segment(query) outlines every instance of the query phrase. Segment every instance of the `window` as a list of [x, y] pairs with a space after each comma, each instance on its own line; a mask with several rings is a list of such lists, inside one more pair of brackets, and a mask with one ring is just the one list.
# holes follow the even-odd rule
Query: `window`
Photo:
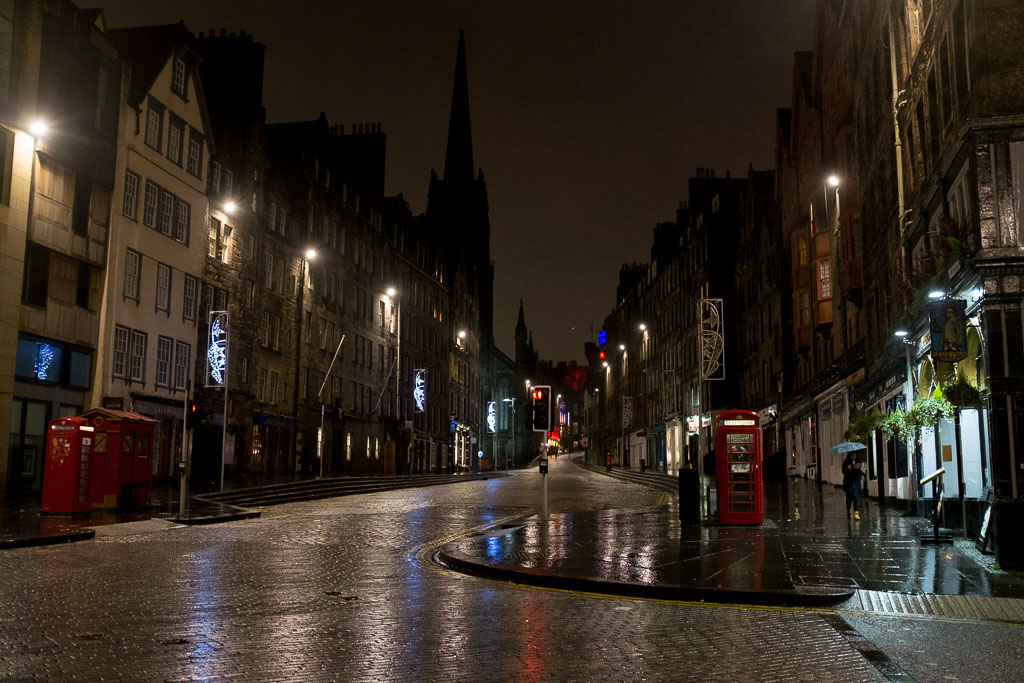
[[270, 202], [268, 210], [268, 225], [269, 229], [273, 231], [276, 230], [276, 220], [277, 206], [275, 202]]
[[159, 186], [152, 182], [147, 180], [144, 201], [143, 224], [149, 227], [155, 228], [156, 226], [160, 190]]
[[141, 274], [141, 255], [137, 252], [131, 249], [126, 249], [123, 297], [132, 299], [139, 300], [139, 285]]
[[278, 372], [270, 372], [269, 393], [269, 402], [272, 404], [277, 404]]
[[798, 265], [804, 266], [807, 265], [808, 259], [808, 245], [806, 240], [800, 237], [798, 244]]
[[89, 304], [91, 285], [91, 267], [86, 263], [82, 262], [78, 262], [77, 267], [76, 300], [76, 306], [89, 310]]
[[186, 95], [186, 72], [184, 60], [176, 56], [173, 61], [172, 72], [171, 87], [171, 91], [185, 99]]
[[112, 375], [116, 378], [126, 378], [126, 373], [128, 348], [130, 329], [122, 326], [115, 326], [113, 350]]
[[243, 357], [241, 361], [241, 379], [242, 383], [248, 383], [249, 379], [249, 373], [248, 358]]
[[832, 296], [831, 287], [830, 263], [828, 259], [820, 259], [818, 262], [819, 286], [819, 298], [822, 299], [830, 298]]
[[149, 98], [147, 113], [145, 135], [145, 144], [159, 152], [161, 143], [163, 116], [164, 107], [157, 101], [153, 98]]
[[811, 323], [811, 309], [809, 293], [803, 292], [799, 294], [800, 312], [800, 326], [809, 326]]
[[195, 320], [196, 314], [196, 306], [198, 290], [198, 279], [189, 275], [185, 275], [183, 293], [183, 318], [189, 320]]
[[168, 135], [167, 158], [179, 166], [182, 164], [182, 151], [184, 128], [184, 122], [172, 113], [169, 118]]
[[346, 435], [345, 457], [346, 461], [351, 461], [352, 457], [352, 441], [351, 434], [349, 431]]
[[13, 153], [15, 138], [14, 132], [4, 127], [0, 126], [0, 203], [10, 205], [10, 188], [13, 165]]
[[175, 360], [175, 371], [174, 384], [175, 388], [184, 390], [187, 386], [190, 351], [190, 346], [188, 343], [176, 341]]
[[307, 367], [303, 369], [303, 373], [300, 379], [300, 397], [303, 399], [307, 399], [308, 395], [309, 368]]
[[284, 294], [284, 260], [281, 258], [275, 258], [273, 266], [273, 289], [279, 293]]
[[221, 163], [214, 161], [211, 166], [210, 184], [213, 192], [219, 193], [221, 181]]
[[170, 313], [170, 304], [171, 268], [163, 263], [157, 263], [156, 292], [156, 309]]
[[126, 171], [122, 210], [124, 215], [134, 220], [137, 218], [137, 210], [139, 183], [139, 175], [130, 171]]
[[50, 251], [30, 241], [26, 243], [22, 296], [22, 302], [45, 309], [47, 304], [50, 263]]
[[280, 235], [285, 236], [286, 234], [286, 210], [281, 206], [278, 210], [276, 219], [277, 231]]
[[175, 213], [174, 207], [176, 197], [163, 189], [161, 193], [161, 200], [159, 222], [159, 229], [162, 234], [169, 236], [173, 236], [173, 225]]
[[245, 284], [245, 294], [246, 306], [250, 308], [253, 307], [255, 300], [255, 283], [251, 280], [247, 280]]
[[229, 169], [224, 169], [224, 194], [230, 195], [232, 191], [233, 187], [233, 171]]
[[229, 263], [227, 236], [229, 227], [217, 219], [211, 218], [208, 233], [208, 256], [216, 259], [224, 263]]
[[171, 377], [170, 373], [172, 354], [173, 340], [163, 336], [158, 336], [158, 344], [156, 366], [156, 385], [160, 387], [169, 387]]
[[264, 255], [264, 287], [268, 289], [273, 289], [273, 271], [274, 257], [268, 250]]
[[179, 199], [176, 202], [176, 210], [173, 239], [186, 244], [188, 240], [190, 217], [190, 205], [186, 202]]
[[187, 171], [192, 175], [201, 179], [201, 170], [203, 167], [203, 155], [204, 137], [194, 129], [189, 128], [189, 135], [187, 165]]
[[267, 370], [264, 368], [259, 369], [259, 375], [257, 389], [257, 400], [262, 403], [266, 401]]
[[261, 337], [261, 342], [263, 347], [268, 347], [270, 343], [270, 314], [267, 310], [262, 312]]
[[280, 316], [274, 316], [272, 332], [272, 348], [276, 351], [280, 350], [280, 340], [281, 320]]
[[131, 330], [131, 341], [129, 351], [129, 379], [133, 381], [145, 382], [145, 358], [147, 334], [136, 330]]

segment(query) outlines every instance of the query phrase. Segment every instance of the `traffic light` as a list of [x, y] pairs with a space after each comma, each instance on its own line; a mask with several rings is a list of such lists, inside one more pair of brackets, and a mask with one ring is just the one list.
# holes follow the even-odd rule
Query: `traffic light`
[[197, 426], [199, 419], [197, 401], [193, 401], [189, 403], [187, 410], [186, 423], [186, 428], [191, 429]]
[[535, 386], [531, 390], [533, 413], [533, 431], [542, 432], [548, 432], [551, 427], [551, 413], [550, 386]]

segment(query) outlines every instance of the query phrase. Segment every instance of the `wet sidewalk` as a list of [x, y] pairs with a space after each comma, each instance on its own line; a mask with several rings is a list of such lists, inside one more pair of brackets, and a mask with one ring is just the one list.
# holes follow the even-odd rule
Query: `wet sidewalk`
[[[859, 521], [847, 518], [843, 490], [801, 479], [765, 483], [765, 522], [761, 527], [723, 526], [708, 522], [698, 526], [680, 526], [676, 501], [654, 509], [624, 509], [550, 514], [546, 521], [536, 515], [445, 545], [439, 558], [450, 566], [475, 573], [553, 587], [671, 599], [750, 602], [760, 604], [833, 604], [852, 597], [856, 591], [894, 591], [899, 593], [1024, 598], [1024, 574], [994, 569], [994, 557], [978, 553], [972, 540], [958, 539], [952, 544], [928, 545], [920, 540], [933, 531], [930, 521], [864, 500]], [[553, 465], [551, 485], [557, 485], [557, 468], [575, 466], [562, 461]]]
[[[259, 513], [234, 506], [205, 500], [186, 493], [185, 514], [180, 515], [180, 483], [175, 481], [153, 482], [150, 505], [128, 510], [95, 508], [89, 513], [69, 514], [56, 514], [42, 513], [40, 493], [10, 497], [0, 500], [0, 549], [69, 542], [93, 538], [95, 527], [154, 519], [172, 520], [185, 524], [204, 524], [258, 516]], [[247, 476], [225, 477], [225, 490], [236, 490], [261, 484], [304, 480], [299, 477], [282, 477], [274, 478]], [[196, 491], [196, 495], [201, 496], [206, 492]]]

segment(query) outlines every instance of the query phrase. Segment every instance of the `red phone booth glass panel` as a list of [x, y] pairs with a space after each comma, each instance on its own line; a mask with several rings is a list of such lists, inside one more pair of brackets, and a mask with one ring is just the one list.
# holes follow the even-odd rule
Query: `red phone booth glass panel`
[[716, 442], [716, 470], [718, 485], [719, 520], [723, 524], [741, 524], [760, 525], [764, 522], [763, 505], [761, 434], [757, 412], [737, 410], [724, 412], [718, 415]]
[[51, 421], [48, 426], [46, 441], [46, 460], [43, 482], [42, 511], [48, 513], [73, 513], [90, 511], [89, 486], [91, 449], [93, 444], [93, 430], [86, 420], [79, 417], [66, 417]]

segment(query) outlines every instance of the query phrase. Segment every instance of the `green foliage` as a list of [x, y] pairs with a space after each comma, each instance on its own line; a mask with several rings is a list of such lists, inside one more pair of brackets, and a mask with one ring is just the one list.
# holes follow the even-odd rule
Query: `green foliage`
[[980, 408], [983, 404], [983, 396], [981, 390], [969, 382], [969, 381], [958, 368], [955, 381], [947, 385], [944, 393], [945, 397], [951, 404], [957, 408]]
[[902, 437], [907, 435], [908, 429], [905, 420], [905, 415], [902, 410], [897, 410], [886, 415], [879, 424], [879, 428], [887, 439], [895, 435]]
[[904, 420], [909, 432], [915, 427], [934, 427], [941, 418], [954, 418], [958, 410], [945, 397], [940, 389], [936, 388], [932, 396], [917, 399], [905, 416]]
[[240, 424], [234, 418], [230, 418], [227, 424], [226, 430], [228, 434], [233, 436], [238, 432], [240, 428]]
[[874, 409], [861, 409], [855, 410], [850, 419], [850, 423], [844, 435], [844, 440], [848, 441], [861, 443], [867, 445], [869, 439], [872, 432], [880, 426], [884, 418], [880, 410], [876, 408]]

